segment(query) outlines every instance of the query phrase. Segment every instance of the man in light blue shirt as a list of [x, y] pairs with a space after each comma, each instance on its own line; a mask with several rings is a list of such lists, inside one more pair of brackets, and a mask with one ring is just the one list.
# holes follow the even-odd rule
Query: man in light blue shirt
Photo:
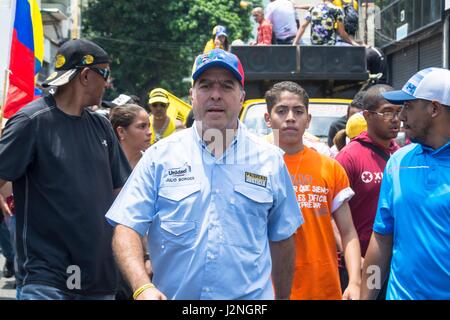
[[399, 116], [404, 125], [407, 136], [415, 143], [400, 149], [390, 158], [384, 171], [377, 212], [373, 228], [374, 232], [364, 261], [361, 299], [372, 299], [376, 297], [380, 285], [390, 270], [386, 299], [390, 300], [419, 299], [450, 299], [450, 109], [450, 70], [436, 68], [428, 68], [417, 73], [406, 83], [402, 90], [383, 93], [385, 100], [395, 104], [405, 104]]
[[[295, 246], [292, 236], [303, 221], [288, 173], [279, 150], [249, 133], [238, 117], [245, 95], [243, 89], [244, 73], [238, 58], [234, 55], [218, 48], [198, 57], [195, 62], [191, 94], [196, 122], [193, 127], [174, 134], [151, 147], [142, 158], [106, 216], [115, 229], [113, 248], [119, 266], [133, 289], [134, 299], [289, 299], [294, 264]], [[140, 239], [148, 232], [148, 247], [153, 270], [152, 283], [145, 271]]]

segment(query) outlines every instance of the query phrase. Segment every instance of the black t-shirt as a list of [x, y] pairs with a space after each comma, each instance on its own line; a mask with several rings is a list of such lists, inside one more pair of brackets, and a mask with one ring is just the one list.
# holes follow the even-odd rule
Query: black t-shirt
[[[113, 258], [111, 245], [112, 229], [105, 219], [105, 215], [113, 201], [113, 189], [122, 187], [130, 173], [131, 169], [109, 122], [105, 117], [84, 109], [80, 117], [68, 115], [58, 108], [53, 97], [49, 96], [35, 101], [26, 106], [7, 122], [3, 136], [0, 141], [0, 179], [12, 181], [16, 208], [17, 253], [19, 270], [17, 277], [20, 285], [35, 283], [49, 285], [69, 292], [89, 294], [113, 294], [117, 286], [117, 270]], [[80, 274], [80, 286], [77, 285], [76, 274]]]
[[345, 128], [346, 126], [347, 121], [347, 117], [345, 116], [342, 117], [332, 122], [332, 124], [330, 125], [327, 142], [328, 142], [329, 147], [332, 147], [334, 143], [333, 144], [333, 140], [338, 131], [339, 131]]

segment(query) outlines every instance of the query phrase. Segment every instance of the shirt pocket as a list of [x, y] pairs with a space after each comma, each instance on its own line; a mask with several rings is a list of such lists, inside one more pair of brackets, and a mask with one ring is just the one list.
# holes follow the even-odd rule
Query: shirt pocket
[[195, 221], [183, 220], [161, 220], [160, 224], [162, 240], [163, 243], [172, 244], [183, 246], [191, 246], [195, 241], [197, 237], [197, 224]]
[[196, 241], [198, 229], [198, 220], [194, 213], [196, 212], [195, 207], [198, 206], [197, 201], [199, 197], [201, 186], [199, 183], [194, 185], [172, 186], [165, 186], [160, 188], [158, 192], [158, 198], [156, 204], [157, 215], [155, 221], [155, 227], [149, 237], [153, 236], [153, 240], [163, 245], [173, 245], [190, 246]]
[[[201, 187], [200, 184], [193, 184], [195, 185], [172, 186], [168, 186], [160, 187], [158, 193], [158, 198], [156, 202], [156, 211], [162, 216], [175, 216], [178, 217], [174, 220], [192, 220], [193, 217], [187, 218], [187, 214], [192, 211], [196, 204]], [[172, 218], [168, 217], [171, 220], [173, 220]]]
[[267, 224], [269, 211], [273, 204], [273, 195], [269, 190], [259, 187], [242, 184], [234, 185], [234, 191], [230, 199], [229, 211], [226, 216], [225, 242], [230, 245], [251, 249], [255, 251], [261, 251], [264, 245], [264, 242], [267, 237]]

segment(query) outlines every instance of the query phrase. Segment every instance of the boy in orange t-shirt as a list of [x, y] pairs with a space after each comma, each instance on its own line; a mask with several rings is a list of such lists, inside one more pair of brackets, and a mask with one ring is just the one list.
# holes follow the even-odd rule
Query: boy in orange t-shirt
[[[314, 150], [304, 146], [302, 137], [309, 124], [311, 117], [308, 113], [308, 96], [304, 89], [295, 83], [287, 81], [275, 84], [266, 94], [266, 99], [268, 111], [265, 115], [266, 123], [273, 129], [274, 139], [285, 152], [284, 159], [291, 176], [292, 181], [305, 222], [297, 231], [295, 235], [296, 247], [296, 261], [294, 279], [291, 292], [291, 299], [311, 300], [316, 299], [359, 299], [361, 272], [361, 258], [359, 240], [354, 227], [348, 202], [354, 193], [350, 187], [346, 172], [338, 162], [320, 154]], [[336, 243], [333, 231], [332, 222], [333, 217], [341, 236], [349, 278], [349, 284], [343, 295], [340, 287], [336, 249]]]

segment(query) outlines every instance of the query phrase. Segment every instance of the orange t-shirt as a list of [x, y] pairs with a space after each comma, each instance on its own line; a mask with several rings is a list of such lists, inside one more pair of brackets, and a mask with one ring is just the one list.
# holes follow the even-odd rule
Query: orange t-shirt
[[331, 222], [331, 214], [346, 200], [353, 194], [349, 188], [349, 181], [345, 171], [337, 161], [322, 155], [310, 148], [304, 146], [304, 149], [296, 154], [292, 155], [285, 154], [284, 159], [291, 177], [297, 199], [303, 215], [305, 222], [297, 231], [295, 235], [296, 249], [296, 258], [294, 279], [291, 294], [291, 299], [311, 300], [318, 299], [342, 299], [338, 269], [336, 243]]

